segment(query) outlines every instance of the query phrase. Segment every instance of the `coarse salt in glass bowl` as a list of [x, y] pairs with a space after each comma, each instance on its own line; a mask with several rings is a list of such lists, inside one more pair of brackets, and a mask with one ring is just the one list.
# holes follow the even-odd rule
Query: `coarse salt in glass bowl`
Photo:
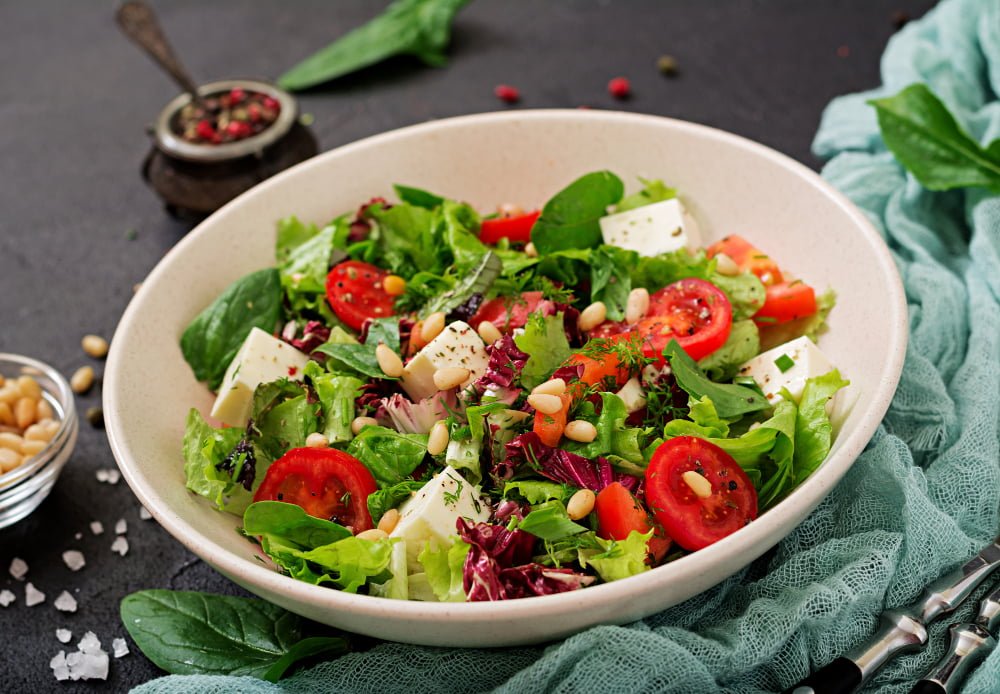
[[41, 387], [43, 398], [51, 407], [60, 426], [45, 448], [16, 467], [0, 475], [0, 528], [9, 526], [29, 515], [47, 497], [62, 469], [70, 457], [75, 446], [79, 427], [73, 394], [68, 382], [57, 370], [37, 360], [14, 354], [0, 353], [0, 375], [8, 382], [23, 376], [31, 376]]

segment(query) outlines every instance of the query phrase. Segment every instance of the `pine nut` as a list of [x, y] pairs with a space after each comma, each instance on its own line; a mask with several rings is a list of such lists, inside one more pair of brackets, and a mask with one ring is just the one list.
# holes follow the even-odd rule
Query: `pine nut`
[[566, 382], [560, 378], [554, 378], [556, 379], [551, 379], [535, 387], [531, 392], [531, 394], [545, 394], [559, 396], [566, 392]]
[[107, 355], [109, 346], [107, 340], [97, 335], [89, 334], [83, 337], [81, 341], [81, 346], [84, 352], [89, 356], [99, 360]]
[[645, 317], [649, 309], [650, 301], [650, 296], [648, 290], [644, 288], [636, 288], [631, 291], [627, 300], [625, 322], [631, 324], [635, 323]]
[[491, 321], [482, 321], [479, 325], [477, 331], [479, 335], [487, 345], [491, 345], [502, 338], [502, 333]]
[[605, 304], [601, 301], [597, 301], [586, 307], [581, 313], [578, 320], [578, 325], [581, 331], [588, 331], [595, 328], [606, 320], [607, 314], [607, 309]]
[[53, 420], [55, 419], [55, 413], [51, 404], [43, 398], [38, 401], [37, 408], [37, 416], [40, 421], [48, 419]]
[[393, 508], [384, 513], [378, 524], [378, 529], [381, 530], [388, 535], [391, 534], [397, 525], [400, 519], [400, 513], [397, 509]]
[[39, 454], [49, 446], [49, 441], [25, 441], [21, 448], [21, 452], [25, 459], [33, 457]]
[[433, 425], [429, 434], [427, 446], [427, 451], [430, 455], [435, 456], [444, 452], [448, 445], [450, 439], [447, 423], [441, 419]]
[[23, 444], [23, 439], [15, 433], [3, 432], [0, 435], [0, 448], [3, 448], [13, 450], [16, 452], [20, 452]]
[[379, 343], [376, 348], [375, 353], [376, 359], [379, 366], [386, 376], [393, 378], [397, 378], [403, 375], [403, 364], [401, 358], [393, 350], [383, 343]]
[[734, 276], [740, 274], [740, 269], [736, 262], [731, 257], [724, 253], [720, 253], [714, 256], [716, 263], [716, 271], [725, 276]]
[[71, 389], [78, 394], [83, 394], [90, 390], [94, 381], [94, 371], [92, 367], [88, 366], [84, 366], [76, 370], [71, 377], [70, 381]]
[[47, 425], [36, 423], [29, 426], [24, 432], [23, 438], [26, 440], [44, 441], [48, 441], [52, 436]]
[[15, 423], [14, 415], [10, 405], [6, 402], [0, 402], [0, 425], [7, 426], [13, 426]]
[[35, 400], [41, 399], [42, 395], [42, 389], [36, 380], [30, 376], [20, 376], [17, 381], [17, 385], [20, 392], [21, 396], [31, 398]]
[[42, 420], [38, 422], [38, 423], [44, 426], [49, 440], [56, 435], [60, 428], [61, 424], [58, 420]]
[[406, 287], [406, 281], [402, 277], [395, 275], [387, 275], [382, 282], [385, 293], [391, 296], [398, 296], [404, 294]]
[[529, 257], [538, 257], [539, 254], [536, 247], [534, 243], [529, 241], [526, 245], [524, 249], [525, 254]]
[[319, 432], [313, 432], [307, 436], [305, 443], [306, 446], [312, 448], [325, 448], [329, 447], [329, 441], [326, 436]]
[[527, 399], [528, 404], [539, 412], [549, 415], [555, 414], [562, 410], [563, 404], [562, 400], [559, 396], [550, 394], [540, 393], [529, 395]]
[[374, 542], [386, 539], [389, 535], [377, 527], [359, 533], [355, 536], [359, 539]]
[[503, 203], [498, 208], [499, 214], [504, 217], [512, 217], [524, 215], [524, 211], [522, 207], [514, 203]]
[[22, 462], [22, 456], [18, 453], [10, 449], [4, 448], [0, 448], [0, 473], [5, 473], [19, 466]]
[[367, 426], [377, 426], [379, 422], [374, 418], [365, 416], [361, 416], [354, 419], [351, 424], [352, 434], [357, 435]]
[[433, 377], [433, 381], [436, 387], [441, 391], [450, 390], [459, 386], [467, 381], [471, 374], [470, 370], [462, 367], [444, 367], [434, 372]]
[[37, 400], [27, 397], [23, 397], [16, 402], [14, 409], [15, 421], [17, 427], [24, 430], [36, 420], [37, 410]]
[[6, 403], [12, 407], [21, 396], [20, 390], [16, 383], [8, 382], [4, 387], [0, 388], [0, 402]]
[[564, 435], [571, 440], [584, 443], [589, 443], [595, 440], [597, 436], [597, 431], [595, 426], [590, 422], [583, 420], [574, 420], [567, 424], [564, 431]]
[[445, 314], [442, 312], [435, 312], [425, 319], [421, 327], [421, 338], [426, 343], [430, 342], [442, 332], [445, 326]]
[[589, 515], [595, 506], [596, 496], [594, 492], [588, 489], [580, 489], [571, 497], [567, 505], [567, 514], [571, 520], [579, 520]]
[[688, 470], [681, 475], [682, 479], [697, 497], [701, 498], [709, 498], [712, 494], [712, 485], [704, 476], [693, 470]]

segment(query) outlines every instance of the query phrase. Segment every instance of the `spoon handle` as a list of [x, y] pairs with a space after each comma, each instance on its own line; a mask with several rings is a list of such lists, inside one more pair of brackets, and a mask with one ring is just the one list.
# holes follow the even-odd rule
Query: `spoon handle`
[[141, 0], [128, 0], [121, 4], [116, 12], [116, 20], [123, 33], [138, 45], [166, 71], [182, 89], [192, 95], [193, 101], [200, 102], [197, 86], [185, 69], [171, 47], [151, 7]]

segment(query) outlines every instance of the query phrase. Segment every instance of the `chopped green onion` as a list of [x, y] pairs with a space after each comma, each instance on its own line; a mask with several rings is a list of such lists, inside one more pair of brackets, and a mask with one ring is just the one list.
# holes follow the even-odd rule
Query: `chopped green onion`
[[773, 362], [783, 374], [795, 366], [795, 361], [786, 354], [783, 354]]

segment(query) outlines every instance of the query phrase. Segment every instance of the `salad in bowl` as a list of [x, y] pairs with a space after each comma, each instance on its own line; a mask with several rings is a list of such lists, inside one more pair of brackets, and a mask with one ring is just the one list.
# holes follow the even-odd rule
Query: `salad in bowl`
[[697, 224], [673, 188], [652, 179], [627, 196], [617, 175], [601, 171], [584, 175], [554, 195], [540, 210], [527, 212], [509, 204], [489, 213], [418, 188], [395, 185], [397, 200], [373, 199], [321, 226], [289, 218], [278, 222], [274, 266], [240, 278], [199, 314], [182, 334], [181, 349], [196, 377], [218, 394], [210, 413], [191, 408], [182, 445], [187, 487], [220, 510], [242, 516], [242, 530], [287, 576], [348, 592], [422, 601], [488, 601], [562, 593], [639, 574], [712, 544], [744, 527], [786, 497], [823, 463], [850, 405], [846, 380], [814, 343], [835, 301], [832, 289], [818, 292], [780, 263], [780, 249], [760, 249], [736, 233], [704, 248]]

